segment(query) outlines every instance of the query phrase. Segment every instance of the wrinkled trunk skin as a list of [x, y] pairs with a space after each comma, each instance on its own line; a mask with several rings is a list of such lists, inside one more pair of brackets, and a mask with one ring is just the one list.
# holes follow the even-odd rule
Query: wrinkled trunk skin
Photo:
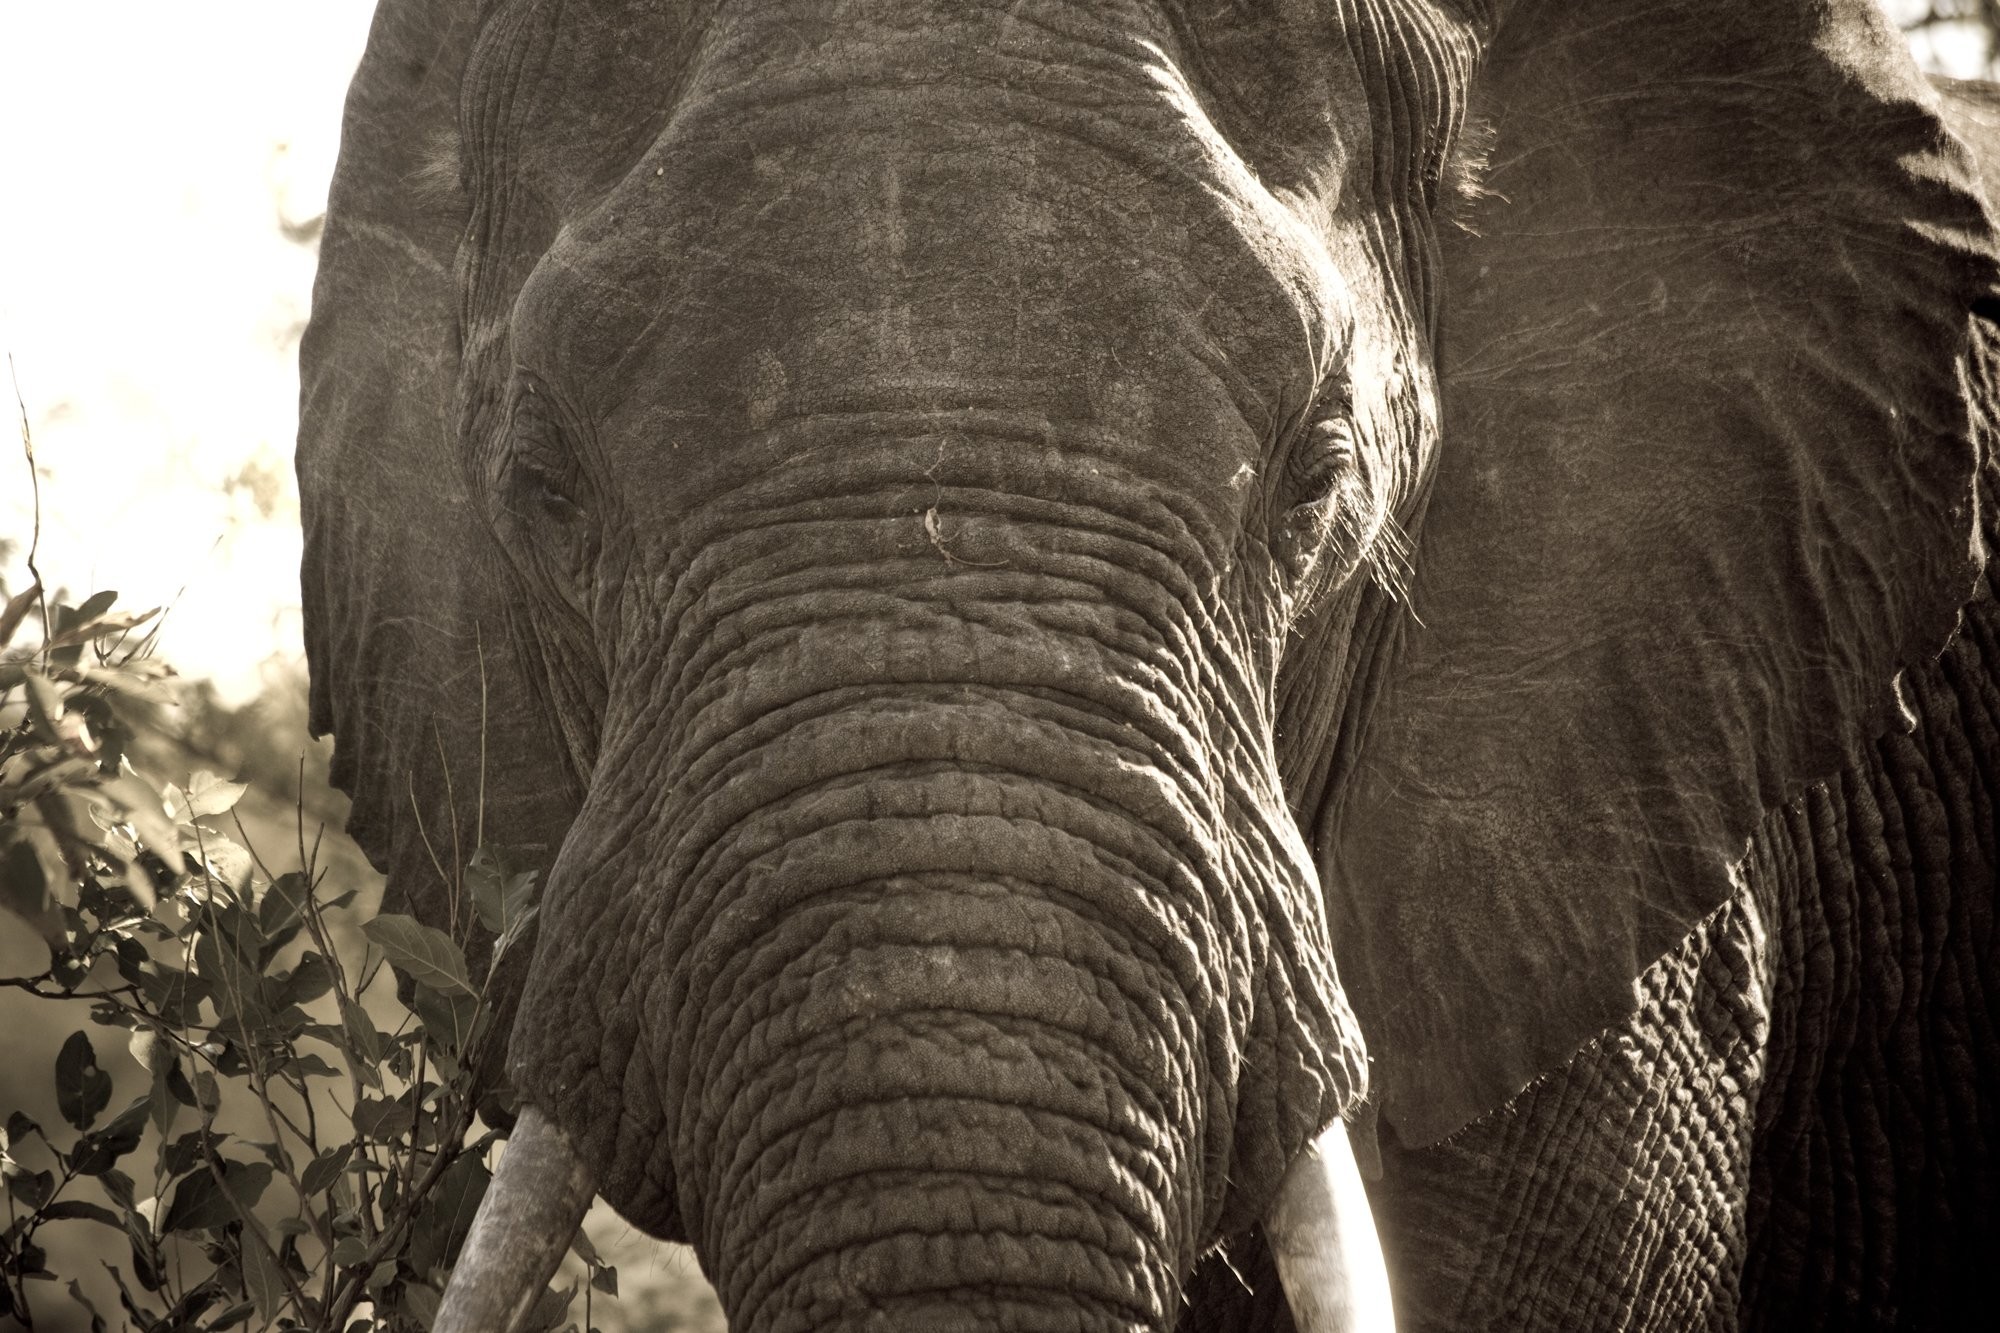
[[[1068, 524], [952, 520], [956, 564], [930, 543], [919, 517], [832, 521], [811, 541], [780, 527], [719, 543], [677, 580], [666, 620], [689, 625], [660, 660], [633, 669], [679, 688], [632, 701], [599, 771], [643, 778], [617, 792], [650, 813], [593, 803], [563, 856], [549, 935], [513, 1052], [528, 1086], [546, 1091], [590, 1158], [615, 1163], [605, 1191], [643, 1225], [688, 1232], [738, 1327], [825, 1330], [885, 1315], [898, 1327], [1168, 1327], [1181, 1275], [1224, 1220], [1229, 1163], [1256, 1199], [1280, 1152], [1268, 1109], [1282, 1099], [1285, 1121], [1328, 1117], [1357, 1072], [1285, 1035], [1341, 1027], [1322, 994], [1289, 994], [1268, 923], [1296, 918], [1310, 885], [1292, 836], [1268, 819], [1271, 793], [1246, 790], [1208, 759], [1246, 744], [1212, 683], [1188, 677], [1169, 641], [1191, 627], [1156, 620], [1175, 575], [1148, 533], [1106, 512], [1091, 531], [1073, 505]], [[1048, 565], [1123, 561], [1132, 605], [1090, 609], [1049, 596]], [[579, 1006], [608, 1050], [570, 1045]], [[1237, 1144], [1239, 1100], [1251, 1107], [1250, 1143]]]
[[[539, 949], [509, 1056], [522, 1092], [572, 1136], [613, 1205], [650, 1231], [691, 1239], [736, 1329], [1169, 1329], [1198, 1254], [1255, 1222], [1295, 1153], [1361, 1093], [1359, 1040], [1335, 981], [1316, 876], [1279, 788], [1270, 709], [1281, 626], [1252, 478], [1324, 312], [1271, 273], [1288, 240], [1233, 203], [1157, 56], [1174, 38], [1161, 21], [1102, 46], [993, 10], [888, 29], [747, 5], [717, 21], [661, 138], [591, 212], [573, 219], [524, 285], [481, 297], [510, 311], [509, 340], [468, 338], [469, 355], [534, 373], [539, 401], [582, 402], [584, 473], [609, 477], [607, 574], [587, 603], [594, 660], [564, 659], [561, 633], [541, 634], [552, 682], [601, 672], [606, 703], [585, 804], [550, 876]], [[512, 204], [482, 214], [496, 255], [538, 212]], [[1169, 231], [1171, 266], [1136, 262]], [[493, 411], [471, 401], [474, 439]]]

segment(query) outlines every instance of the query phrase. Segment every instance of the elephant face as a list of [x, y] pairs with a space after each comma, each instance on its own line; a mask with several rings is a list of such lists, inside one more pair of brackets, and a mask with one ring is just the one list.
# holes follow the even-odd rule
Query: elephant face
[[[1422, 469], [1435, 413], [1410, 274], [1366, 234], [1387, 215], [1325, 128], [1320, 175], [1274, 193], [1225, 140], [1190, 85], [1172, 26], [1135, 10], [1129, 31], [1070, 35], [983, 10], [906, 32], [773, 7], [717, 17], [684, 69], [648, 65], [621, 106], [671, 108], [664, 127], [605, 161], [534, 152], [563, 105], [519, 107], [510, 33], [474, 47], [467, 98], [530, 127], [519, 142], [471, 143], [474, 223], [497, 254], [533, 256], [474, 280], [458, 391], [459, 437], [532, 628], [530, 679], [563, 699], [566, 744], [585, 798], [557, 859], [513, 1058], [526, 1087], [560, 1087], [613, 1199], [648, 1226], [693, 1235], [737, 1311], [817, 1309], [857, 1262], [880, 1300], [923, 1290], [942, 1254], [970, 1285], [1059, 1285], [1139, 1321], [1159, 1321], [1200, 1249], [1257, 1216], [1293, 1150], [1362, 1089], [1358, 1042], [1332, 973], [1316, 873], [1280, 790], [1271, 701], [1285, 641], [1299, 617], [1369, 554]], [[1008, 1246], [978, 1234], [995, 1207], [1021, 1218]], [[629, 1032], [613, 1060], [575, 1035]]]
[[[1652, 171], [1706, 190], [1728, 156], [1649, 157], [1627, 123], [1550, 126], [1545, 90], [1566, 108], [1648, 33], [1528, 11], [1514, 28], [1446, 6], [976, 6], [846, 5], [384, 6], [353, 94], [307, 349], [301, 455], [316, 726], [335, 729], [357, 836], [422, 911], [442, 915], [421, 828], [478, 819], [552, 853], [539, 942], [519, 996], [510, 1069], [620, 1211], [655, 1233], [688, 1237], [742, 1326], [1168, 1327], [1197, 1256], [1263, 1216], [1299, 1149], [1365, 1093], [1363, 1047], [1333, 956], [1360, 947], [1363, 1017], [1386, 1034], [1418, 1133], [1445, 1132], [1579, 1042], [1727, 885], [1720, 845], [1876, 717], [1875, 694], [1963, 595], [1971, 451], [1949, 382], [1964, 333], [1969, 241], [1909, 261], [1908, 292], [1816, 363], [1847, 399], [1790, 390], [1726, 421], [1727, 361], [1609, 400], [1592, 349], [1698, 337], [1739, 352], [1752, 391], [1824, 330], [1749, 339], [1737, 321], [1783, 307], [1800, 277], [1747, 229], [1741, 252], [1661, 264], [1664, 322], [1640, 338], [1590, 324], [1625, 296], [1609, 256], [1548, 252], [1565, 219], [1635, 228], [1668, 204], [1621, 186]], [[1490, 190], [1440, 249], [1440, 197], [1482, 49], [1490, 118], [1533, 191]], [[1791, 62], [1821, 48], [1806, 5], [1723, 38], [1679, 14], [1663, 105], [1721, 58]], [[1633, 643], [1686, 625], [1731, 647], [1667, 666], [1610, 753], [1577, 734], [1620, 690]], [[1759, 571], [1757, 540], [1825, 542], [1844, 542], [1807, 597]], [[1969, 194], [1868, 192], [1868, 216], [1983, 226]], [[1635, 461], [1681, 522], [1579, 504]], [[1831, 486], [1874, 507], [1828, 506], [1730, 549], [1742, 516]], [[1869, 349], [1916, 326], [1941, 352], [1880, 391]], [[1935, 152], [1926, 114], [1828, 66], [1824, 76]], [[1791, 140], [1741, 167], [1714, 209], [1758, 212]], [[1800, 441], [1887, 433], [1911, 447], [1823, 469]], [[1720, 563], [1748, 565], [1741, 621], [1718, 626], [1698, 583]], [[1460, 369], [1470, 430], [1439, 442], [1438, 349]], [[1754, 669], [1773, 682], [1691, 732], [1670, 726]], [[1540, 979], [1570, 943], [1577, 964], [1544, 1001], [1491, 963], [1515, 955]], [[1926, 532], [1893, 581], [1874, 577], [1899, 514]], [[1568, 135], [1603, 153], [1602, 178], [1549, 164]], [[1822, 744], [1771, 738], [1817, 708], [1838, 718]], [[1759, 668], [1745, 627], [1782, 633], [1781, 663]], [[483, 811], [453, 805], [481, 764]], [[1576, 884], [1622, 856], [1596, 899]], [[1814, 645], [1870, 627], [1822, 662]]]

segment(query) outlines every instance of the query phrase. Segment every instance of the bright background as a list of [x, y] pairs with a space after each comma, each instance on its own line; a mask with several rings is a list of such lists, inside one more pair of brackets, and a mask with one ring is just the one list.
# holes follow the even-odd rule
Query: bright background
[[[103, 0], [87, 4], [0, 0], [0, 337], [0, 349], [11, 356], [34, 439], [42, 494], [41, 570], [78, 596], [109, 586], [128, 608], [172, 604], [161, 652], [185, 674], [212, 676], [225, 700], [243, 703], [273, 677], [271, 664], [300, 658], [297, 497], [292, 472], [297, 340], [308, 312], [317, 230], [337, 145], [343, 93], [366, 37], [371, 1]], [[0, 373], [0, 543], [0, 571], [10, 589], [25, 586], [32, 488], [16, 441], [14, 388]]]

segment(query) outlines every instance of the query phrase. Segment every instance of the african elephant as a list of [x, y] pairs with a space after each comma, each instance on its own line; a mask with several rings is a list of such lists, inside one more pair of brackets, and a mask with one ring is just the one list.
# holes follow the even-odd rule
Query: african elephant
[[[744, 1330], [1286, 1328], [1274, 1247], [1305, 1327], [1367, 1326], [1382, 1264], [1405, 1328], [1925, 1327], [1993, 1284], [2000, 622], [1982, 561], [2000, 508], [1989, 420], [2000, 256], [1972, 154], [1882, 18], [1863, 0], [1627, 4], [1616, 0], [816, 0], [383, 0], [350, 99], [302, 366], [303, 575], [314, 729], [333, 733], [354, 836], [428, 920], [452, 911], [424, 840], [497, 829], [552, 861], [507, 1059], [527, 1109], [438, 1327], [481, 1327], [539, 1279], [507, 1217], [561, 1245], [593, 1188], [647, 1232], [687, 1240]], [[1382, 1238], [1349, 1187], [1348, 1125]]]

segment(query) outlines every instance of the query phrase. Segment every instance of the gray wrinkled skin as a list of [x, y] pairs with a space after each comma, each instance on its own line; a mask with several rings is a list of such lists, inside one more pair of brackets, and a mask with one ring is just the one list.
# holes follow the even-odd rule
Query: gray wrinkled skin
[[[1930, 669], [1980, 578], [1991, 225], [1971, 160], [1890, 30], [1865, 3], [1628, 5], [1478, 0], [385, 2], [351, 96], [301, 380], [304, 579], [315, 727], [335, 734], [353, 833], [419, 913], [442, 920], [424, 830], [537, 847], [551, 868], [533, 961], [511, 976], [509, 1074], [575, 1147], [606, 1199], [652, 1233], [688, 1239], [742, 1328], [1284, 1327], [1257, 1226], [1298, 1152], [1339, 1115], [1359, 1137], [1406, 1326], [1728, 1326], [1786, 1069], [1768, 1014], [1788, 1012], [1785, 931], [1838, 880], [1794, 858], [1753, 883], [1735, 868], [1810, 784], [1861, 771], [1903, 718], [1892, 681]], [[1533, 1119], [1538, 1154], [1633, 1205], [1664, 1190], [1693, 1220], [1610, 1232], [1537, 1164], [1506, 1209], [1448, 1202], [1513, 1180], [1510, 1126]], [[1913, 903], [1921, 922], [1992, 896], [1973, 834]], [[1894, 1309], [1915, 1242], [1876, 1246], [1849, 1312]], [[1977, 1032], [1982, 980], [1926, 988], [1939, 1032]], [[1983, 666], [1921, 724], [1991, 749], [1973, 713]], [[1977, 762], [1941, 768], [1945, 800], [1978, 808]], [[1800, 1051], [1829, 1038], [1812, 1004], [1781, 1032]], [[1873, 954], [1835, 948], [1836, 975], [1872, 979]]]

